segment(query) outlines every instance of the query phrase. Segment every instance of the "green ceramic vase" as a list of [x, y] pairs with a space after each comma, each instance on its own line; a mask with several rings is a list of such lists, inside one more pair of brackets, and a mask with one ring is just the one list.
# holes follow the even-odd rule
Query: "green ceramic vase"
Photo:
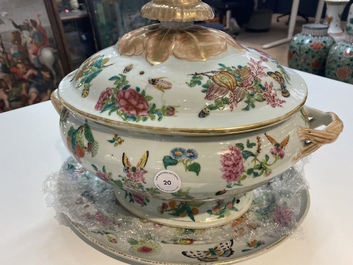
[[288, 53], [288, 66], [295, 69], [318, 75], [323, 76], [325, 75], [325, 70], [326, 60], [330, 49], [335, 43], [334, 39], [328, 33], [328, 25], [318, 24], [304, 24], [301, 33], [295, 35], [289, 46]]
[[348, 83], [353, 84], [353, 32], [346, 32], [346, 40], [338, 43], [333, 46], [330, 50], [328, 56], [326, 66], [326, 77], [334, 79]]

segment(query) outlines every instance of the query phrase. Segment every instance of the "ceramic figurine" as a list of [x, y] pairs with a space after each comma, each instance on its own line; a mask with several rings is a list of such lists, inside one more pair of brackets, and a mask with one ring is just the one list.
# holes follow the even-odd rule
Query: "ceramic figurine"
[[295, 35], [289, 46], [288, 55], [288, 66], [292, 68], [318, 75], [323, 76], [325, 75], [325, 71], [326, 59], [329, 51], [332, 46], [335, 42], [333, 38], [328, 33], [328, 26], [321, 24], [304, 24], [301, 33]]

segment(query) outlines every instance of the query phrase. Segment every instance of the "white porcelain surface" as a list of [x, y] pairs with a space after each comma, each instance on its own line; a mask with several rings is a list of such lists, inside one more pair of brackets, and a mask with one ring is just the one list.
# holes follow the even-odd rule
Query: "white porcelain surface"
[[343, 29], [341, 27], [341, 16], [346, 5], [349, 1], [350, 0], [326, 0], [326, 8], [327, 6], [326, 13], [326, 19], [329, 26], [328, 32], [329, 34], [333, 34], [333, 36], [339, 37], [338, 35], [342, 34], [343, 33]]

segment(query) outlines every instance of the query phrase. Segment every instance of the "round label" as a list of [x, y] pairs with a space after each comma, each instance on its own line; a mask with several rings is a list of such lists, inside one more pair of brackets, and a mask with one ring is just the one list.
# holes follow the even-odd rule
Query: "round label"
[[181, 187], [181, 180], [180, 178], [175, 172], [167, 170], [164, 170], [157, 173], [154, 178], [154, 183], [157, 188], [162, 191], [168, 193], [172, 193], [178, 191]]

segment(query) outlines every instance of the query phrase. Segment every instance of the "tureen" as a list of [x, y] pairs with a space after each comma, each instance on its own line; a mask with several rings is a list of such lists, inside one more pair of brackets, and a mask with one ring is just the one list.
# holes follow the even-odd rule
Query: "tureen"
[[[160, 223], [185, 228], [205, 228], [222, 225], [239, 217], [246, 212], [252, 201], [252, 190], [266, 183], [324, 144], [334, 142], [343, 128], [343, 123], [334, 113], [315, 110], [304, 106], [308, 92], [304, 81], [296, 72], [285, 68], [267, 54], [239, 44], [224, 32], [194, 24], [196, 20], [206, 20], [213, 17], [212, 8], [198, 0], [153, 0], [141, 9], [142, 16], [161, 22], [132, 31], [121, 37], [116, 45], [103, 50], [87, 59], [79, 68], [64, 78], [52, 98], [54, 105], [60, 114], [60, 125], [62, 138], [71, 154], [82, 166], [113, 186], [119, 203], [138, 216]], [[325, 129], [314, 129], [323, 124]]]

